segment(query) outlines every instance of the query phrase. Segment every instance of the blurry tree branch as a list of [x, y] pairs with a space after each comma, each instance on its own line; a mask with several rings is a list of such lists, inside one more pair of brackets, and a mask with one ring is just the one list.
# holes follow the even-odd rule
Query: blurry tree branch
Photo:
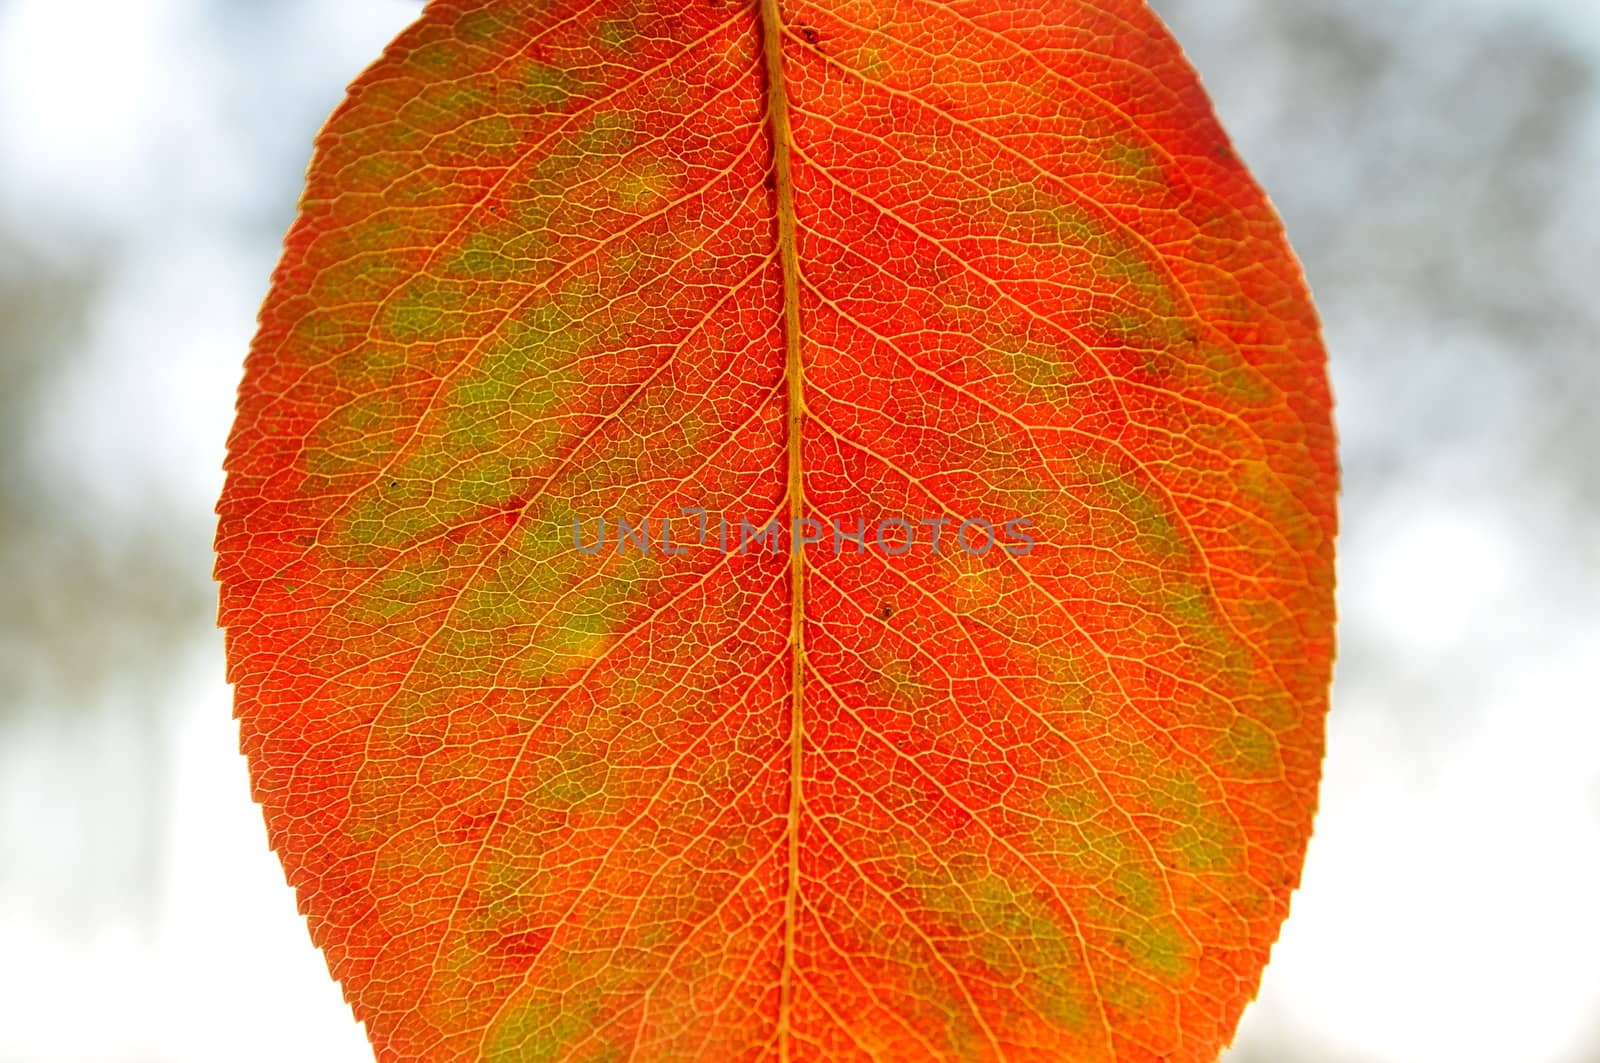
[[45, 429], [51, 384], [76, 360], [97, 285], [92, 266], [71, 273], [33, 261], [0, 233], [0, 508], [0, 725], [28, 705], [69, 713], [89, 703], [100, 684], [134, 673], [157, 676], [170, 669], [172, 653], [189, 647], [188, 637], [208, 620], [211, 590], [196, 577], [196, 566], [178, 553], [183, 539], [170, 533], [177, 515], [153, 505], [128, 523], [103, 521], [68, 470], [36, 467], [34, 436]]

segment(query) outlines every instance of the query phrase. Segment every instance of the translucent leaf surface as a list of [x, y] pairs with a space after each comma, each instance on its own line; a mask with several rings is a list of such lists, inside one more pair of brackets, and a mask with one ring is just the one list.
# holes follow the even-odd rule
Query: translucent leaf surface
[[1228, 144], [1180, 51], [1141, 0], [435, 1], [356, 84], [323, 133], [247, 366], [220, 509], [218, 574], [242, 739], [270, 835], [330, 964], [383, 1060], [1214, 1060], [1253, 994], [1297, 879], [1314, 809], [1331, 653], [1335, 459], [1318, 324], [1276, 217]]

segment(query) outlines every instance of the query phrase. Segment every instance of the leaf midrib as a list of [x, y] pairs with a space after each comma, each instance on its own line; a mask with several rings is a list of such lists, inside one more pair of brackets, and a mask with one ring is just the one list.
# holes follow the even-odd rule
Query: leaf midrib
[[778, 1040], [780, 1063], [790, 1063], [796, 923], [799, 893], [799, 830], [803, 799], [802, 784], [805, 555], [803, 545], [793, 541], [797, 523], [804, 514], [802, 431], [805, 414], [804, 387], [799, 314], [799, 272], [792, 174], [792, 134], [782, 52], [783, 32], [778, 0], [760, 0], [760, 17], [767, 84], [768, 118], [773, 145], [773, 171], [783, 292], [783, 326], [787, 391], [787, 492], [789, 532], [791, 698], [789, 727], [790, 785], [787, 830], [788, 845]]

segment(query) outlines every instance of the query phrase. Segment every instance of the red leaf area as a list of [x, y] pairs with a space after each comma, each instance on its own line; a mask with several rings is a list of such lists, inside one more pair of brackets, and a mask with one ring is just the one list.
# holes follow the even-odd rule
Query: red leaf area
[[[1230, 148], [1181, 52], [1140, 0], [684, 0], [436, 0], [359, 81], [323, 132], [247, 365], [219, 511], [221, 613], [253, 789], [312, 931], [383, 1060], [935, 1060], [1212, 1061], [1254, 992], [1296, 883], [1314, 809], [1331, 654], [1335, 460], [1319, 327], [1277, 218]], [[650, 550], [616, 540], [619, 520], [648, 530]], [[777, 521], [771, 548], [740, 533]]]

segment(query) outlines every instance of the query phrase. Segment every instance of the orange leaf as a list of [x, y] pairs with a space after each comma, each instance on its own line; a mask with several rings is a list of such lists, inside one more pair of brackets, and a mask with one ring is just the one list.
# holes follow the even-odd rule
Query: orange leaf
[[1297, 879], [1315, 802], [1331, 651], [1335, 460], [1316, 319], [1275, 215], [1230, 148], [1181, 53], [1141, 0], [436, 0], [359, 81], [324, 131], [246, 369], [219, 512], [221, 614], [254, 791], [313, 933], [383, 1060], [1214, 1060], [1252, 996]]

